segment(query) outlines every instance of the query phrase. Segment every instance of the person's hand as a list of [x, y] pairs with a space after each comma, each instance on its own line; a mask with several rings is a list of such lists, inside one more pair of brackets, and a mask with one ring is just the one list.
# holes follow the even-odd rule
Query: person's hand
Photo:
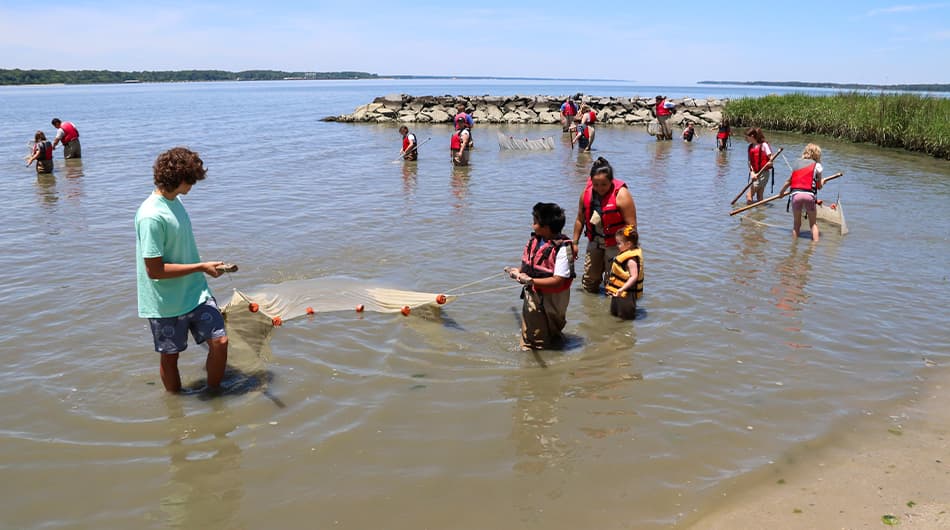
[[210, 261], [201, 263], [201, 268], [204, 273], [215, 278], [221, 276], [224, 272], [223, 270], [219, 270], [220, 266], [224, 265], [224, 261]]
[[533, 285], [533, 278], [524, 273], [518, 273], [517, 278], [518, 282], [524, 285], [529, 285], [529, 286]]
[[517, 280], [518, 279], [519, 271], [517, 268], [511, 267], [504, 267], [504, 272], [508, 274], [509, 278]]
[[571, 247], [573, 254], [573, 259], [576, 260], [578, 256], [579, 250], [579, 243], [575, 241], [571, 241]]

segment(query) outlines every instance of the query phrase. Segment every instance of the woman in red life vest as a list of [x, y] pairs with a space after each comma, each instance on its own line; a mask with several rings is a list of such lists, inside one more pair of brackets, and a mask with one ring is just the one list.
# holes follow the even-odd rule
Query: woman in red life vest
[[450, 140], [450, 146], [454, 165], [459, 166], [467, 166], [469, 162], [471, 143], [471, 137], [467, 125], [455, 131]]
[[587, 145], [582, 147], [583, 150], [588, 152], [591, 150], [591, 146], [595, 138], [595, 130], [592, 124], [596, 123], [596, 114], [588, 104], [582, 104], [579, 115], [581, 119], [580, 125], [583, 126], [583, 131], [587, 141]]
[[27, 168], [36, 160], [36, 170], [38, 174], [48, 174], [53, 172], [53, 146], [47, 139], [45, 135], [42, 131], [36, 131], [34, 145], [31, 156], [27, 160]]
[[404, 160], [411, 161], [417, 160], [418, 154], [418, 147], [416, 135], [410, 133], [407, 126], [400, 126], [399, 131], [402, 136], [402, 149], [400, 153]]
[[729, 138], [731, 134], [731, 128], [728, 119], [723, 118], [719, 125], [716, 138], [717, 140], [717, 146], [720, 151], [724, 151], [727, 147], [727, 143]]
[[[752, 127], [746, 130], [746, 139], [749, 143], [748, 149], [749, 179], [753, 182], [747, 191], [746, 198], [748, 204], [763, 200], [765, 189], [772, 176], [771, 147], [767, 142], [761, 129], [757, 127]], [[759, 178], [754, 177], [761, 172]], [[756, 200], [753, 201], [753, 194]]]
[[578, 111], [578, 107], [570, 97], [564, 101], [560, 107], [560, 111], [562, 128], [562, 132], [568, 132], [574, 121], [574, 118]]
[[817, 191], [823, 187], [824, 181], [822, 177], [821, 149], [818, 145], [810, 143], [804, 148], [801, 159], [795, 162], [791, 175], [780, 191], [780, 195], [791, 189], [790, 201], [793, 217], [793, 237], [798, 239], [800, 231], [803, 211], [807, 213], [810, 230], [813, 241], [819, 241], [819, 229], [817, 225]]
[[588, 238], [582, 282], [583, 289], [598, 294], [605, 281], [605, 275], [611, 262], [619, 254], [614, 234], [627, 225], [637, 227], [636, 207], [632, 195], [624, 182], [614, 178], [612, 168], [607, 160], [600, 156], [592, 165], [587, 186], [580, 198], [573, 233], [573, 249], [576, 257], [582, 231]]
[[554, 349], [563, 347], [564, 341], [562, 331], [566, 324], [566, 313], [570, 298], [570, 288], [574, 276], [574, 255], [570, 239], [562, 233], [566, 220], [564, 211], [558, 204], [538, 202], [533, 208], [532, 234], [523, 251], [520, 268], [509, 267], [505, 269], [509, 276], [525, 286], [522, 292], [523, 305], [522, 314], [522, 332], [521, 345], [523, 350]]

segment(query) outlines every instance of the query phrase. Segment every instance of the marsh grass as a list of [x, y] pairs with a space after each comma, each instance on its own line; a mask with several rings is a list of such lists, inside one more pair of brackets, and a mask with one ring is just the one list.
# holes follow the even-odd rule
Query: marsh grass
[[853, 92], [822, 96], [813, 96], [802, 94], [772, 95], [758, 98], [744, 98], [728, 101], [723, 112], [733, 125], [738, 127], [757, 126], [767, 129], [821, 134], [861, 142], [867, 142], [886, 147], [900, 147], [908, 150], [923, 152], [944, 159], [950, 159], [950, 99], [910, 94], [876, 94]]

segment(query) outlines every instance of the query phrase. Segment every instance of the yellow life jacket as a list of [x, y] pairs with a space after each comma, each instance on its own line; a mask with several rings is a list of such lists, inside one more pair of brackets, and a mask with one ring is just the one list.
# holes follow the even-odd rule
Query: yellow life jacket
[[[622, 252], [611, 262], [610, 275], [606, 287], [607, 294], [615, 295], [631, 276], [627, 267], [627, 263], [630, 259], [634, 259], [638, 266], [638, 277], [635, 286], [636, 299], [640, 299], [643, 292], [644, 273], [642, 251], [640, 247]], [[625, 291], [620, 297], [625, 297], [629, 291]]]

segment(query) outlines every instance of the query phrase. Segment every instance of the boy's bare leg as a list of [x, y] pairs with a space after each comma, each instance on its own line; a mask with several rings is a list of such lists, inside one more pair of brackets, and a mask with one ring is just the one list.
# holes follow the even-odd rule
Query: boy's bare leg
[[160, 372], [162, 381], [166, 391], [173, 393], [178, 393], [181, 389], [181, 381], [177, 363], [178, 363], [179, 354], [166, 354], [160, 353], [161, 358], [160, 365]]
[[207, 380], [208, 387], [212, 389], [219, 389], [222, 382], [227, 362], [228, 348], [228, 339], [227, 336], [209, 340], [209, 350], [206, 362]]

